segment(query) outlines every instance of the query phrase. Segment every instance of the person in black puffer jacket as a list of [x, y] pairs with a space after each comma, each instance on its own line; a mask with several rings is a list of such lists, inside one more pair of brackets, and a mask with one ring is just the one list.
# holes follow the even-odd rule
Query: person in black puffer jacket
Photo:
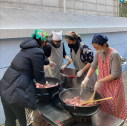
[[43, 46], [45, 45], [46, 35], [42, 30], [35, 30], [35, 34], [33, 34], [33, 38], [28, 39], [22, 42], [20, 46], [21, 49], [19, 53], [16, 55], [11, 63], [11, 64], [6, 71], [3, 77], [0, 81], [0, 91], [1, 99], [3, 106], [5, 114], [6, 119], [5, 124], [5, 126], [16, 126], [16, 121], [15, 123], [16, 118], [19, 120], [20, 126], [27, 126], [26, 121], [25, 108], [30, 108], [28, 109], [36, 110], [37, 109], [36, 98], [36, 90], [35, 92], [36, 87], [34, 82], [33, 79], [35, 79], [37, 83], [44, 84], [46, 83], [46, 81], [44, 69], [43, 65], [47, 65], [49, 64], [49, 60], [47, 59], [46, 58], [42, 49]]

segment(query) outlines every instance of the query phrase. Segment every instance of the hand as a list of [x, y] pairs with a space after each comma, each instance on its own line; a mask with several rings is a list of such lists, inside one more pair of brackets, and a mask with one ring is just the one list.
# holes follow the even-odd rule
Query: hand
[[54, 68], [56, 64], [54, 62], [50, 61], [49, 66], [52, 68], [50, 69], [54, 69]]
[[47, 80], [45, 84], [42, 85], [45, 86], [49, 83], [48, 82]]
[[82, 76], [83, 72], [82, 68], [81, 70], [77, 72], [77, 76], [80, 77]]
[[49, 66], [47, 65], [45, 65], [44, 68], [45, 71], [47, 71]]
[[96, 81], [94, 88], [94, 92], [95, 92], [100, 88], [101, 84], [100, 82]]
[[86, 78], [82, 81], [81, 88], [85, 88], [89, 80], [89, 78], [85, 77]]
[[61, 70], [63, 70], [68, 66], [65, 65], [61, 67]]
[[73, 63], [72, 58], [67, 57], [66, 59], [72, 64]]

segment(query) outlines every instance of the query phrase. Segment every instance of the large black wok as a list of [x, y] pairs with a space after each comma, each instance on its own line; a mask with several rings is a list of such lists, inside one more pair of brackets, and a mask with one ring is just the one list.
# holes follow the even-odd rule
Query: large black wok
[[46, 95], [50, 95], [56, 93], [60, 87], [62, 83], [59, 79], [51, 77], [46, 77], [46, 82], [47, 80], [49, 84], [53, 85], [57, 83], [58, 81], [58, 85], [53, 87], [47, 88], [36, 88], [36, 92], [38, 96]]
[[[88, 117], [93, 115], [99, 110], [100, 106], [100, 104], [98, 104], [91, 106], [83, 107], [75, 106], [68, 104], [63, 101], [66, 99], [72, 99], [77, 96], [79, 96], [80, 92], [80, 89], [72, 88], [68, 88], [70, 89], [67, 89], [61, 92], [59, 95], [61, 102], [62, 107], [66, 110], [71, 114], [74, 116], [83, 117]], [[92, 96], [93, 92], [93, 90], [89, 88], [85, 88], [83, 91], [83, 92], [81, 96], [82, 99], [87, 100]], [[100, 94], [98, 93], [96, 93], [95, 96], [95, 100], [100, 99], [102, 98]]]

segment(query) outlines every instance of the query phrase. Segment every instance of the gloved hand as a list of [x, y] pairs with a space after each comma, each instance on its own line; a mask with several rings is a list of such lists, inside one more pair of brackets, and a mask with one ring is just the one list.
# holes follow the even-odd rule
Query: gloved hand
[[63, 70], [68, 66], [65, 65], [64, 64], [61, 68], [61, 70]]
[[96, 81], [94, 88], [95, 93], [99, 88], [100, 88], [101, 84], [100, 82]]
[[81, 88], [85, 88], [89, 80], [89, 78], [85, 77], [86, 78], [82, 81]]
[[50, 61], [49, 66], [52, 68], [50, 69], [54, 69], [54, 68], [56, 64], [54, 62]]
[[81, 77], [83, 73], [83, 72], [82, 68], [81, 70], [77, 72], [77, 77]]
[[49, 83], [48, 82], [47, 80], [45, 84], [42, 85], [45, 86]]
[[71, 58], [67, 57], [66, 59], [72, 64], [73, 62]]
[[47, 71], [49, 66], [48, 65], [44, 65], [44, 70]]

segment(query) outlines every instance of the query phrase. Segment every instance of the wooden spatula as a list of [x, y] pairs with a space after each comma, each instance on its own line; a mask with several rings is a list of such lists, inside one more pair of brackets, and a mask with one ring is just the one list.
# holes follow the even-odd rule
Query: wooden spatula
[[89, 101], [93, 101], [94, 100], [94, 96], [96, 92], [93, 93], [93, 94], [87, 102]]
[[95, 102], [107, 100], [112, 99], [112, 97], [107, 97], [109, 98], [105, 98], [92, 101], [87, 101], [82, 103], [82, 105]]

